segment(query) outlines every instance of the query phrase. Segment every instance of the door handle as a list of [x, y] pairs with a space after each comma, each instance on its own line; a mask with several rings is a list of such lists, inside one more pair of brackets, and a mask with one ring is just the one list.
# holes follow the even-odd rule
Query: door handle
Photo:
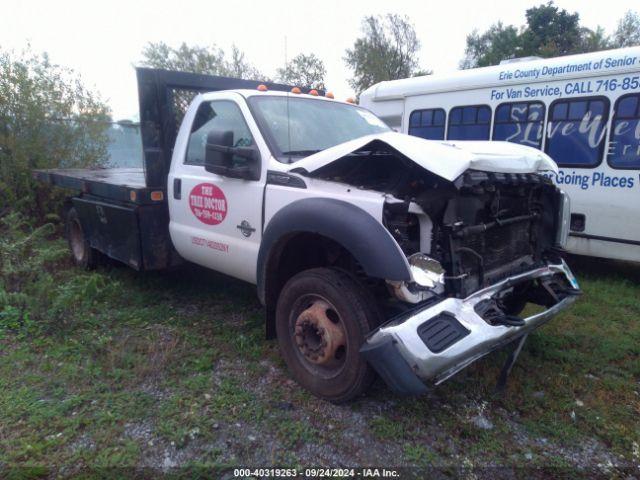
[[173, 193], [174, 199], [180, 200], [181, 198], [181, 179], [179, 178], [174, 178], [173, 183]]

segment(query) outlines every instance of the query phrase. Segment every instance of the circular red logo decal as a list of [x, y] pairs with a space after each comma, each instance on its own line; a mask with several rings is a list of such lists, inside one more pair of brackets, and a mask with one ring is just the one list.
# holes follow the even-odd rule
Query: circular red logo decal
[[203, 183], [195, 186], [191, 191], [189, 198], [189, 203], [191, 210], [196, 217], [202, 222], [209, 225], [215, 225], [220, 223], [225, 219], [227, 212], [227, 200], [222, 190], [213, 184]]

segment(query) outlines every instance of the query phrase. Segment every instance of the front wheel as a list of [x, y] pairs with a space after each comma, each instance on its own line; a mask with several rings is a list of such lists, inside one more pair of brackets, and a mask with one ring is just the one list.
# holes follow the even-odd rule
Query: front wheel
[[336, 403], [346, 402], [363, 393], [374, 379], [374, 372], [361, 356], [359, 350], [365, 339], [366, 334], [377, 324], [379, 314], [369, 293], [349, 274], [341, 270], [328, 268], [318, 268], [301, 272], [290, 279], [283, 288], [278, 300], [276, 312], [276, 330], [281, 353], [294, 379], [314, 395]]

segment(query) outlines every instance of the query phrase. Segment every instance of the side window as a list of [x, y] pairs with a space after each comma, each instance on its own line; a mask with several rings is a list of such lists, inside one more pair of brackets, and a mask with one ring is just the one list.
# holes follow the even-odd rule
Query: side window
[[452, 140], [489, 140], [490, 136], [490, 130], [491, 110], [489, 106], [483, 105], [477, 106], [464, 106], [452, 108], [449, 115], [449, 123], [447, 139]]
[[615, 105], [613, 118], [608, 161], [612, 168], [629, 169], [640, 169], [640, 94], [629, 94], [618, 99]]
[[437, 108], [433, 109], [426, 109], [413, 111], [410, 116], [408, 133], [411, 135], [427, 139], [438, 140], [443, 140], [445, 132], [445, 111], [441, 108]]
[[545, 107], [542, 102], [519, 102], [517, 103], [504, 103], [499, 105], [496, 109], [494, 119], [493, 136], [493, 140], [500, 140], [512, 142], [541, 149], [543, 134]]
[[[245, 121], [241, 111], [237, 104], [228, 100], [217, 100], [202, 103], [199, 107], [194, 120], [191, 131], [184, 163], [191, 165], [204, 165], [206, 141], [208, 133], [213, 130], [229, 130], [233, 132], [233, 146], [249, 146], [253, 144], [253, 138]], [[242, 158], [238, 157], [233, 159], [234, 163], [240, 164], [247, 161]]]
[[594, 167], [600, 164], [604, 150], [609, 107], [609, 100], [605, 97], [593, 97], [556, 101], [551, 105], [547, 129], [547, 138], [546, 151], [556, 162], [559, 166], [576, 167]]

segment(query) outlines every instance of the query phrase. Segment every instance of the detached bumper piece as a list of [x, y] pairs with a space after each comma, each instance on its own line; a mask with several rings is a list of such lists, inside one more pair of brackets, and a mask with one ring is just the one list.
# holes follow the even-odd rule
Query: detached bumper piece
[[[573, 303], [581, 292], [574, 276], [564, 261], [558, 264], [553, 264], [514, 276], [476, 292], [465, 299], [447, 298], [435, 303], [429, 303], [393, 318], [370, 334], [360, 352], [392, 389], [404, 394], [419, 394], [427, 391], [427, 385], [438, 385], [476, 360], [492, 351], [521, 338], [542, 325]], [[527, 287], [527, 300], [544, 306], [545, 310], [525, 318], [505, 314], [500, 308], [502, 298], [517, 289], [522, 296], [523, 287]]]

